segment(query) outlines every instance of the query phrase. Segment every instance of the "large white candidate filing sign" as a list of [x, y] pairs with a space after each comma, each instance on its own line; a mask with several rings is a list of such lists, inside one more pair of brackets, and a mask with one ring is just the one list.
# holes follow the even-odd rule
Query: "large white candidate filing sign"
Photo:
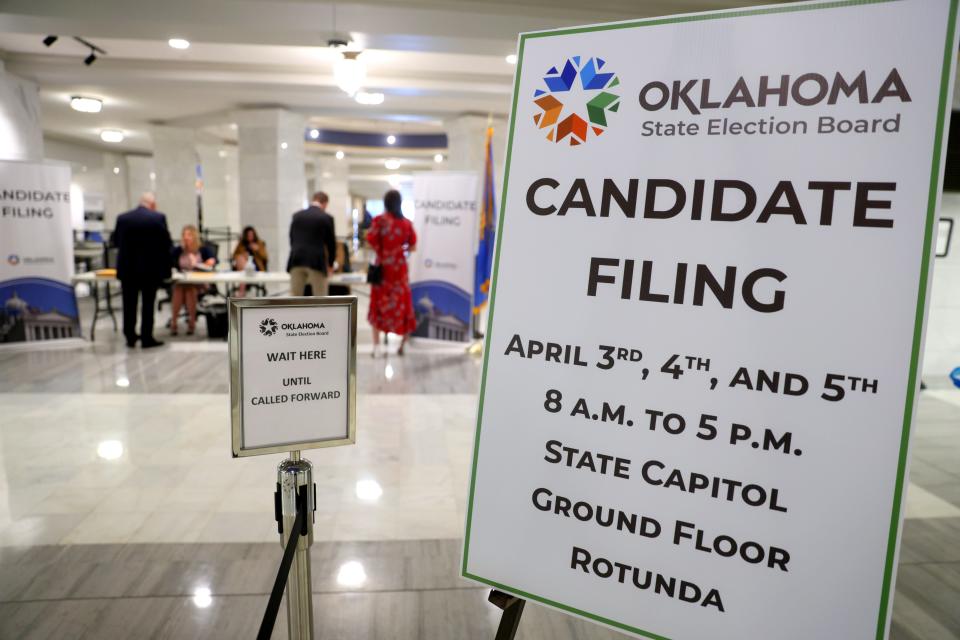
[[355, 440], [356, 416], [356, 354], [357, 300], [355, 296], [316, 298], [235, 298], [230, 300], [230, 339], [232, 422], [232, 448], [234, 457], [352, 444]]
[[644, 637], [680, 640], [883, 638], [888, 632], [937, 211], [955, 51], [956, 0], [805, 3], [576, 28], [521, 36], [465, 541], [462, 574], [474, 580]]

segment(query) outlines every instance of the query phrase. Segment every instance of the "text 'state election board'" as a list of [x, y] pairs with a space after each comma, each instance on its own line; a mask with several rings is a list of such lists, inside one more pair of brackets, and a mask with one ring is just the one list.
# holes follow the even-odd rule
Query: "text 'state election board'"
[[956, 0], [795, 4], [531, 33], [521, 37], [463, 556], [464, 576], [643, 637], [680, 640], [884, 638], [888, 631], [926, 306], [955, 51]]
[[232, 423], [232, 448], [234, 457], [255, 455], [351, 444], [355, 441], [356, 415], [356, 353], [357, 297], [335, 296], [319, 298], [231, 298], [230, 303], [230, 343]]

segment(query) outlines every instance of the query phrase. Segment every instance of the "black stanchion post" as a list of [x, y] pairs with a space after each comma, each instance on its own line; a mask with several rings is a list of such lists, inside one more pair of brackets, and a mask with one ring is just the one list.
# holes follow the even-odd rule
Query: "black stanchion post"
[[501, 620], [496, 633], [495, 640], [514, 640], [517, 632], [526, 600], [508, 594], [495, 589], [492, 589], [487, 600], [502, 610]]

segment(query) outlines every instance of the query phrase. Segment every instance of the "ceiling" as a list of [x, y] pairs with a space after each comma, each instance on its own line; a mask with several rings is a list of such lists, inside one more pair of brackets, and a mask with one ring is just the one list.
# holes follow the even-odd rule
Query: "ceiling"
[[[8, 71], [39, 83], [44, 130], [51, 136], [98, 144], [101, 128], [122, 128], [128, 135], [119, 148], [129, 152], [150, 152], [149, 125], [155, 123], [201, 128], [228, 142], [234, 133], [228, 125], [235, 110], [251, 106], [280, 106], [305, 114], [311, 126], [399, 133], [443, 130], [443, 122], [466, 112], [505, 117], [509, 105], [514, 67], [504, 57], [514, 50], [518, 32], [578, 24], [759, 4], [745, 0], [595, 0], [587, 5], [581, 0], [367, 0], [363, 3], [265, 0], [42, 0], [4, 0], [0, 7], [0, 54]], [[341, 54], [325, 46], [333, 36], [351, 41], [368, 68], [367, 90], [385, 93], [384, 104], [361, 107], [335, 85], [332, 66]], [[94, 96], [105, 101], [101, 114], [82, 114], [68, 108], [70, 95]], [[107, 51], [90, 67], [82, 65], [88, 49], [69, 37], [80, 35]], [[172, 36], [190, 40], [190, 49], [177, 51], [166, 44]], [[41, 42], [48, 33], [62, 36], [51, 48]]]

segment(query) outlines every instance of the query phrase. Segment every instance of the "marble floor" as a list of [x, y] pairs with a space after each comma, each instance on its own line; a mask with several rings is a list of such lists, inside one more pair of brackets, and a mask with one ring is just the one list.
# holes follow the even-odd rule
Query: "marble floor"
[[[97, 341], [40, 350], [0, 350], [0, 638], [237, 638], [254, 636], [282, 552], [272, 514], [277, 455], [232, 460], [230, 455], [226, 343], [183, 337], [153, 351], [127, 350], [106, 320], [98, 326]], [[480, 361], [462, 348], [414, 345], [405, 357], [370, 358], [369, 334], [363, 330], [360, 360], [357, 445], [304, 453], [314, 463], [317, 497], [313, 584], [317, 637], [389, 639], [493, 638], [499, 611], [486, 602], [487, 590], [457, 577]], [[960, 640], [960, 392], [934, 390], [921, 395], [891, 637], [900, 640]], [[619, 638], [624, 636], [532, 604], [526, 609], [519, 639]], [[282, 614], [273, 637], [287, 637]], [[347, 566], [353, 579], [342, 579]]]

